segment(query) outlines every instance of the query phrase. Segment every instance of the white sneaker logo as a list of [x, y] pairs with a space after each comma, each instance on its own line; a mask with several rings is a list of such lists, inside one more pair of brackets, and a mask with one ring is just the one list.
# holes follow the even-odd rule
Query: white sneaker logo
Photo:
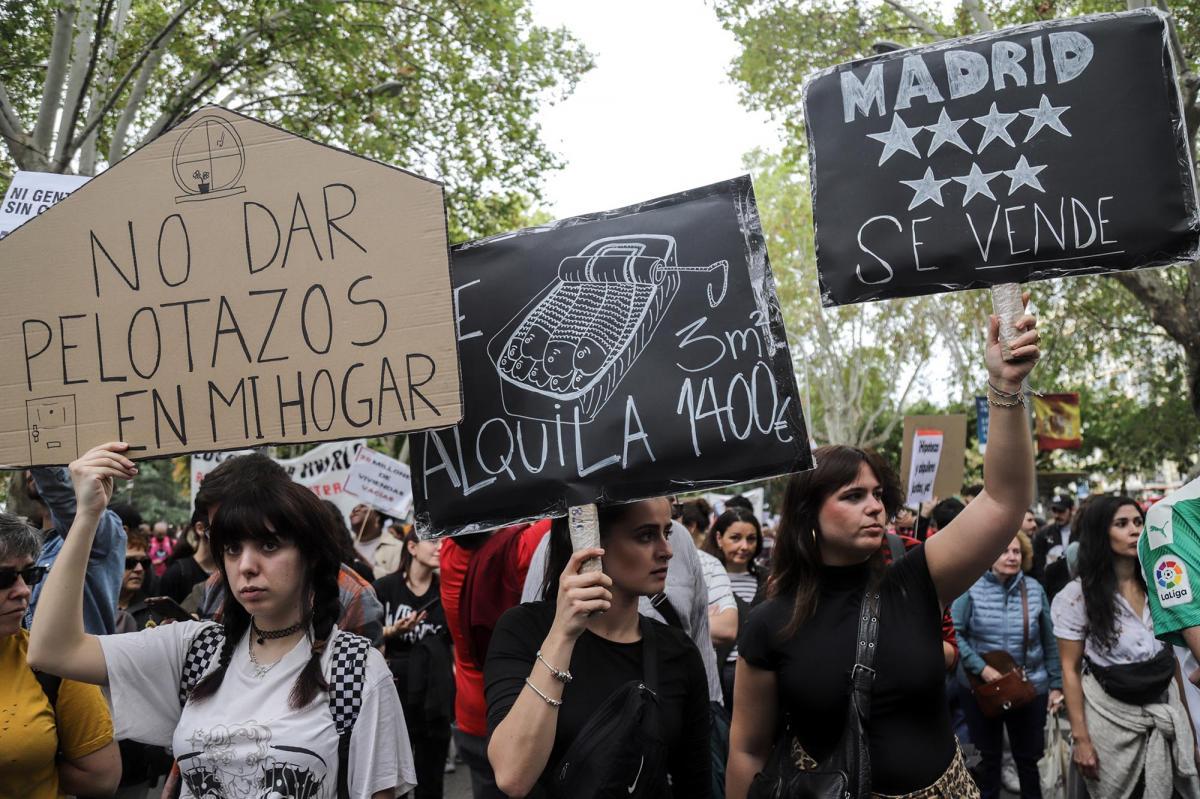
[[632, 784], [627, 789], [628, 794], [632, 795], [636, 788], [644, 763], [644, 754], [639, 761], [639, 768]]

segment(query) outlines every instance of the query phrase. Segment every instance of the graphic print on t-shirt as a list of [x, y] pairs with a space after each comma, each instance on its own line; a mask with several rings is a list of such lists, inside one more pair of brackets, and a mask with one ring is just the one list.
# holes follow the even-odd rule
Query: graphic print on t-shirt
[[182, 780], [188, 792], [197, 799], [323, 799], [333, 796], [334, 791], [324, 791], [328, 768], [323, 757], [308, 749], [272, 743], [272, 731], [266, 726], [253, 720], [237, 725], [219, 725], [209, 729], [195, 729], [187, 739], [193, 748], [191, 752], [180, 754], [178, 758]]

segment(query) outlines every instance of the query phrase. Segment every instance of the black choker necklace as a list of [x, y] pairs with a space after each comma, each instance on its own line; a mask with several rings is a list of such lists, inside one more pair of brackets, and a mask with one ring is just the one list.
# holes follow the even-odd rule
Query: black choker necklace
[[288, 627], [276, 630], [263, 630], [258, 628], [253, 616], [251, 622], [251, 628], [258, 644], [263, 645], [267, 639], [278, 639], [285, 638], [294, 634], [302, 629], [302, 625], [298, 622]]

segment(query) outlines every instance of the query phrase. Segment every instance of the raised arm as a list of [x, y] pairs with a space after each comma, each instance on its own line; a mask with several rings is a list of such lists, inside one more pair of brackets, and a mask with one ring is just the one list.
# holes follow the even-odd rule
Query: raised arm
[[129, 479], [137, 473], [137, 467], [123, 454], [128, 444], [113, 442], [95, 447], [70, 465], [70, 473], [75, 486], [77, 506], [70, 533], [47, 578], [30, 633], [28, 662], [36, 669], [74, 680], [100, 685], [107, 684], [106, 663], [97, 636], [85, 633], [83, 623], [83, 586], [90, 552], [98, 523], [108, 504], [116, 478]]
[[[528, 657], [505, 656], [493, 637], [485, 672], [490, 698], [493, 685], [504, 681], [515, 681], [516, 699], [491, 735], [487, 752], [499, 788], [506, 796], [525, 797], [534, 787], [547, 765], [556, 734], [559, 708], [551, 702], [561, 703], [564, 686], [543, 663], [534, 660], [529, 670], [524, 665]], [[539, 648], [544, 661], [559, 670], [569, 671], [574, 645], [585, 628], [589, 613], [607, 611], [612, 604], [611, 579], [600, 570], [579, 574], [583, 561], [603, 554], [603, 550], [592, 548], [578, 551], [573, 554], [561, 576], [554, 623]]]
[[988, 376], [989, 426], [988, 443], [984, 464], [984, 490], [945, 528], [926, 541], [926, 554], [929, 572], [943, 608], [968, 588], [987, 570], [1015, 535], [1033, 498], [1033, 452], [1026, 408], [1017, 398], [1023, 390], [1023, 382], [1040, 356], [1034, 318], [1026, 314], [1017, 325], [1020, 334], [1011, 347], [1013, 360], [1005, 362], [998, 337], [999, 321], [997, 316], [990, 317], [986, 359]]

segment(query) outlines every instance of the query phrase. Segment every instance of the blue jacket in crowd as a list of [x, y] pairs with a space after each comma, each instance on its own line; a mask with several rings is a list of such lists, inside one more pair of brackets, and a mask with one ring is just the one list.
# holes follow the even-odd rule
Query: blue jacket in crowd
[[[112, 510], [106, 510], [101, 516], [90, 553], [85, 579], [83, 598], [83, 621], [85, 631], [90, 634], [101, 635], [114, 633], [117, 602], [123, 580], [127, 538], [121, 520]], [[76, 503], [74, 488], [67, 469], [63, 467], [36, 467], [31, 470], [39, 495], [49, 508], [54, 528], [48, 532], [36, 565], [52, 567], [61, 550], [75, 517]], [[24, 625], [30, 627], [41, 591], [46, 584], [45, 580], [34, 586]]]
[[[952, 603], [951, 611], [957, 635], [961, 666], [959, 678], [965, 685], [966, 679], [961, 671], [978, 676], [986, 666], [981, 653], [998, 650], [1006, 650], [1018, 665], [1024, 665], [1028, 677], [1040, 695], [1062, 687], [1061, 667], [1051, 617], [1051, 608], [1044, 589], [1035, 579], [1019, 573], [1002, 584], [990, 569], [965, 593]], [[1027, 653], [1022, 654], [1023, 641], [1022, 585], [1026, 588], [1029, 608], [1029, 640]]]

